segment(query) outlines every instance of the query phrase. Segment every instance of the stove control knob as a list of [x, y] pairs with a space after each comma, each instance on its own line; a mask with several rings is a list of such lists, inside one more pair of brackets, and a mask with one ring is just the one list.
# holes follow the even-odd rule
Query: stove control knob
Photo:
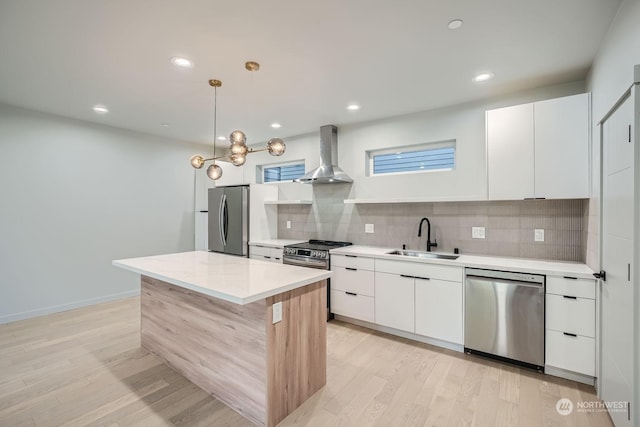
[[327, 253], [325, 252], [320, 252], [319, 254], [320, 258], [325, 258], [327, 257]]
[[315, 257], [314, 258], [318, 256], [318, 252], [316, 251], [311, 251], [311, 257]]

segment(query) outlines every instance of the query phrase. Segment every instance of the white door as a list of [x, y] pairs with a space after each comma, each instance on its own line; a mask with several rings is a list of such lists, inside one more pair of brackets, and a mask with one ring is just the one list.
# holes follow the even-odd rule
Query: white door
[[[634, 150], [630, 127], [633, 122], [633, 95], [625, 101], [602, 125], [603, 180], [602, 201], [602, 264], [607, 276], [603, 283], [601, 296], [602, 306], [600, 395], [605, 402], [633, 402], [633, 380], [634, 376], [633, 357], [634, 330], [633, 325], [633, 278], [634, 198]], [[634, 425], [627, 410], [611, 409], [610, 414], [617, 427]]]

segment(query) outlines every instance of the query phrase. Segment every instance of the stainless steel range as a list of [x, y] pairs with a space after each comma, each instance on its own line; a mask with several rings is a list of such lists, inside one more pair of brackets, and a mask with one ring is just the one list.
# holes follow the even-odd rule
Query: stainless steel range
[[[342, 242], [319, 240], [311, 240], [307, 242], [284, 246], [283, 263], [286, 264], [319, 269], [330, 269], [330, 259], [329, 250], [350, 245], [353, 243], [347, 242]], [[330, 307], [330, 278], [327, 282], [327, 319], [332, 318]]]
[[293, 265], [321, 269], [329, 269], [330, 263], [329, 250], [345, 246], [351, 245], [351, 242], [342, 242], [319, 240], [309, 240], [311, 241], [284, 246], [283, 263]]

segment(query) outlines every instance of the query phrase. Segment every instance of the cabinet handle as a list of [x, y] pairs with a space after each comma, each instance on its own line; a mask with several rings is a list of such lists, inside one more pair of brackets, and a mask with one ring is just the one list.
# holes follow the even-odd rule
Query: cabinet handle
[[568, 299], [577, 300], [577, 297], [573, 296], [563, 295], [563, 298]]
[[355, 293], [345, 291], [347, 292], [345, 292], [347, 295], [356, 296], [358, 295]]
[[424, 280], [430, 280], [430, 278], [423, 277], [419, 277], [418, 276], [414, 277], [415, 279]]
[[577, 337], [577, 335], [572, 333], [563, 332], [564, 335], [566, 336], [575, 337], [573, 338]]
[[271, 257], [269, 256], [262, 256], [267, 259], [271, 259]]
[[565, 276], [563, 276], [564, 279], [575, 280], [577, 280], [577, 277]]
[[401, 274], [400, 277], [409, 278], [415, 279], [417, 277], [408, 275]]
[[630, 262], [628, 265], [628, 280], [630, 283], [631, 279], [631, 275]]
[[201, 210], [198, 212], [203, 213], [208, 213], [208, 210]]
[[629, 124], [628, 129], [628, 141], [630, 144], [631, 140], [631, 124]]
[[344, 255], [347, 257], [353, 258], [357, 258], [357, 256], [353, 255]]
[[346, 267], [345, 270], [353, 271], [357, 271], [357, 270], [356, 268], [352, 268]]

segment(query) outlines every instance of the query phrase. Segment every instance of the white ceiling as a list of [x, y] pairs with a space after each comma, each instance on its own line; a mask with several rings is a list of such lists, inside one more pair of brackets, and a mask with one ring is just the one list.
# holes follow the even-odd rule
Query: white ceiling
[[[210, 78], [222, 79], [223, 85], [218, 91], [218, 133], [227, 135], [235, 128], [244, 129], [251, 144], [276, 136], [289, 136], [317, 132], [319, 125], [354, 123], [436, 108], [544, 85], [584, 79], [598, 47], [621, 1], [615, 0], [328, 0], [314, 2], [297, 0], [184, 0], [120, 0], [98, 1], [76, 0], [0, 0], [0, 102], [173, 138], [210, 143], [213, 132], [213, 90], [207, 83]], [[174, 55], [194, 60], [194, 69], [179, 69], [169, 62]], [[473, 75], [487, 69], [496, 74], [494, 79], [481, 84], [471, 82]], [[262, 70], [252, 74], [243, 68], [246, 60], [259, 61]], [[452, 32], [446, 25], [452, 18], [463, 18], [465, 26]], [[97, 115], [90, 109], [97, 103], [109, 106], [110, 114]], [[351, 112], [344, 109], [350, 101], [363, 105], [361, 111]], [[278, 131], [268, 127], [275, 120], [283, 125]]]

